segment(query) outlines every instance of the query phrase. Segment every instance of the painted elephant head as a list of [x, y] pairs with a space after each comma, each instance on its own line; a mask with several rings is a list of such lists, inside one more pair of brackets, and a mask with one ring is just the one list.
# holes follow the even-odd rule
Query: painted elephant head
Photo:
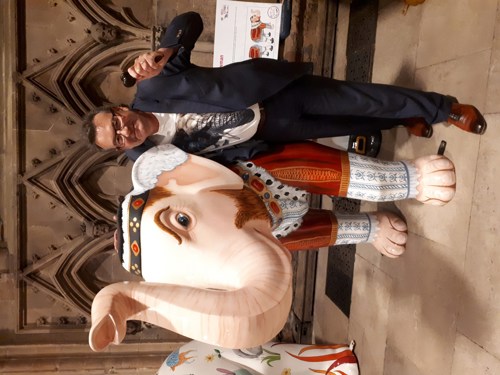
[[92, 350], [101, 350], [111, 343], [118, 344], [125, 337], [126, 321], [130, 319], [143, 320], [203, 342], [230, 348], [250, 347], [264, 343], [276, 335], [286, 322], [292, 298], [290, 253], [273, 237], [267, 212], [259, 198], [244, 188], [241, 178], [228, 169], [210, 160], [187, 154], [171, 145], [163, 145], [147, 152], [136, 161], [132, 173], [134, 189], [122, 203], [121, 227], [123, 236], [121, 247], [123, 264], [131, 272], [142, 275], [146, 282], [126, 282], [109, 285], [97, 294], [92, 306], [92, 327], [88, 338]]

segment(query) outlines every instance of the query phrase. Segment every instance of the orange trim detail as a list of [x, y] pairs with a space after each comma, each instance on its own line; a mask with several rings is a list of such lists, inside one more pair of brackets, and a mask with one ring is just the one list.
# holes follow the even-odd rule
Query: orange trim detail
[[348, 153], [345, 153], [341, 154], [341, 165], [342, 175], [339, 190], [338, 196], [344, 197], [347, 196], [348, 186], [349, 188], [350, 176], [350, 166], [349, 157]]

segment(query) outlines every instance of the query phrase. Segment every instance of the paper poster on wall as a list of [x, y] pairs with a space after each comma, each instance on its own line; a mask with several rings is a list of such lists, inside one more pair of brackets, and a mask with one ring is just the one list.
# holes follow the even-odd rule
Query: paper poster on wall
[[213, 67], [220, 67], [228, 64], [253, 58], [267, 58], [278, 59], [279, 36], [281, 24], [281, 3], [265, 3], [224, 0], [218, 0], [216, 8], [216, 18], [214, 42], [214, 48]]

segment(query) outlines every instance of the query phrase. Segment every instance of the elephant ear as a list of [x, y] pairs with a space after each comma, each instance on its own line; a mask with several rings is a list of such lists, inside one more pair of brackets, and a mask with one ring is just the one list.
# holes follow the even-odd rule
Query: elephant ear
[[156, 146], [144, 153], [134, 164], [132, 171], [132, 178], [135, 192], [143, 192], [157, 186], [161, 186], [168, 189], [173, 193], [195, 194], [202, 191], [221, 189], [241, 189], [243, 186], [243, 182], [239, 176], [227, 168], [211, 160], [188, 154], [174, 146], [170, 144]]

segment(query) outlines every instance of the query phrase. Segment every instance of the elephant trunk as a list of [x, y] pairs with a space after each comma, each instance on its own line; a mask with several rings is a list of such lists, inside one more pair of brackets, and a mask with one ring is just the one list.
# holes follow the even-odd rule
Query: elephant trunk
[[[196, 340], [223, 347], [235, 349], [257, 346], [270, 340], [281, 330], [287, 319], [292, 300], [292, 271], [288, 253], [274, 243], [265, 242], [257, 241], [253, 254], [255, 258], [242, 270], [241, 286], [231, 290], [217, 290], [170, 284], [138, 282], [112, 284], [104, 288], [96, 295], [92, 307], [92, 326], [89, 337], [89, 344], [94, 351], [103, 350], [109, 343], [118, 344], [125, 336], [126, 320], [131, 319], [143, 320]], [[265, 266], [258, 259], [266, 260]]]

